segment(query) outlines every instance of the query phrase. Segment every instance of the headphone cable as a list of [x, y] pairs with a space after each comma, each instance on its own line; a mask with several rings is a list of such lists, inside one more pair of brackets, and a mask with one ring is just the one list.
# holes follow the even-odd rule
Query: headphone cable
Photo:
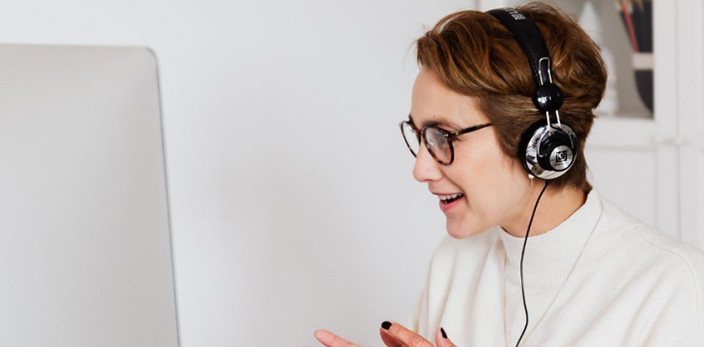
[[527, 308], [525, 294], [523, 276], [523, 262], [526, 245], [530, 230], [534, 217], [536, 211], [541, 198], [547, 187], [549, 183], [549, 180], [545, 180], [545, 184], [539, 195], [537, 199], [533, 210], [531, 216], [527, 229], [525, 236], [521, 255], [520, 264], [520, 275], [521, 287], [523, 302], [526, 318], [525, 325], [521, 334], [515, 346], [518, 347], [525, 333], [529, 323], [528, 309]]

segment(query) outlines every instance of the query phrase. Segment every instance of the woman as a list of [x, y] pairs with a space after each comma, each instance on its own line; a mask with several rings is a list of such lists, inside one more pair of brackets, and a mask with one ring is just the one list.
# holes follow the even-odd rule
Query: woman
[[[653, 230], [602, 200], [586, 179], [587, 166], [582, 149], [594, 119], [593, 112], [603, 95], [607, 75], [598, 48], [573, 19], [558, 9], [542, 3], [532, 3], [515, 9], [484, 12], [464, 11], [447, 16], [417, 42], [420, 71], [414, 85], [410, 118], [401, 124], [405, 140], [416, 159], [413, 176], [439, 198], [449, 236], [437, 247], [430, 265], [428, 281], [408, 328], [394, 322], [384, 322], [379, 330], [386, 346], [432, 346], [431, 339], [441, 346], [491, 346], [704, 346], [704, 253]], [[320, 329], [315, 336], [326, 346], [356, 346], [329, 332]]]

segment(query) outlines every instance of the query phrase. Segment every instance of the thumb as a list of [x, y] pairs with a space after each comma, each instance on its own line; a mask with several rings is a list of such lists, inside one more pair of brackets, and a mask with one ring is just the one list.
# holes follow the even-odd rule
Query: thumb
[[436, 330], [436, 346], [439, 347], [457, 347], [448, 337], [447, 332], [442, 327]]

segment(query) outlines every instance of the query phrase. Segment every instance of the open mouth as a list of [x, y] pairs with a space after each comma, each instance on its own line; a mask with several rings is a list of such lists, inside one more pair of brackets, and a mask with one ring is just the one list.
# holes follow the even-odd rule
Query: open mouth
[[459, 194], [444, 195], [440, 195], [438, 196], [440, 200], [443, 204], [448, 204], [453, 202], [465, 196], [463, 195], [465, 194], [457, 193]]

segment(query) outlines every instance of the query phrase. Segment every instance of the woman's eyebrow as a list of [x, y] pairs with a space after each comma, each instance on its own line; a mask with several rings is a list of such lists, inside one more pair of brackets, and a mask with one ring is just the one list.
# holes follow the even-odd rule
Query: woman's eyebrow
[[[413, 119], [411, 114], [409, 114], [409, 119], [410, 123], [414, 124], [418, 129], [422, 128], [426, 126], [433, 126], [451, 129], [459, 129], [463, 127], [459, 125], [447, 120], [442, 119], [423, 122], [420, 124], [415, 123]], [[437, 117], [440, 118], [442, 117]]]

